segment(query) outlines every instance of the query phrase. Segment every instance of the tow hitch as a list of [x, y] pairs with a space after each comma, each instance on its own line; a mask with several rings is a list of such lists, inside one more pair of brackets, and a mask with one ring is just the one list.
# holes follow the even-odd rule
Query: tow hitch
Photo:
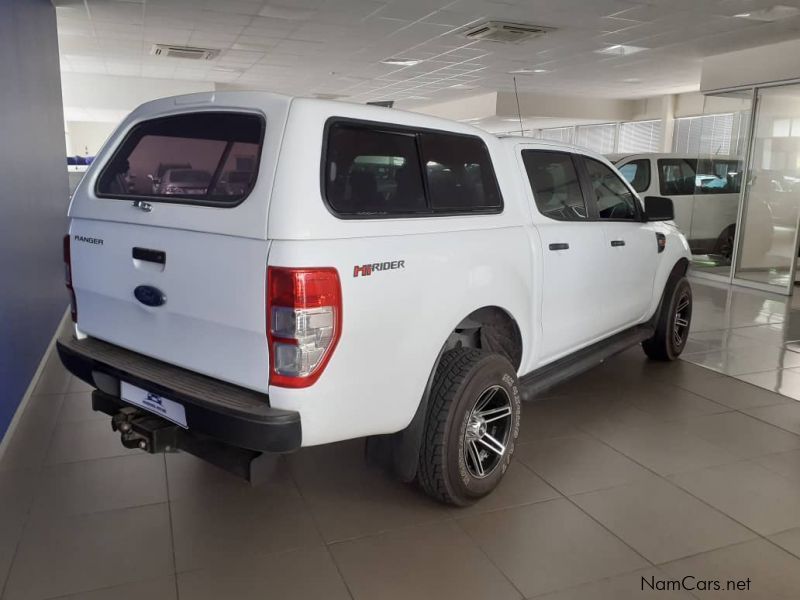
[[120, 432], [122, 444], [127, 448], [138, 448], [149, 453], [169, 452], [177, 449], [177, 439], [179, 432], [179, 427], [145, 411], [132, 407], [124, 407], [112, 417], [112, 430]]
[[240, 477], [255, 485], [269, 479], [277, 467], [278, 455], [233, 446], [183, 428], [146, 411], [129, 405], [110, 395], [96, 389], [92, 394], [92, 406], [94, 410], [107, 414], [112, 417], [111, 424], [113, 430], [120, 433], [122, 443], [126, 448], [139, 449], [152, 454], [181, 450], [196, 456]]

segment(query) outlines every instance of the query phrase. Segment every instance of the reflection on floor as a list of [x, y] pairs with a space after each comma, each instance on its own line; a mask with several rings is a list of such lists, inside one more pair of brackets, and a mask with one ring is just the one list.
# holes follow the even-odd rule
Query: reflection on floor
[[696, 280], [692, 282], [694, 293], [694, 307], [692, 333], [682, 359], [770, 390], [800, 400], [800, 295], [793, 297], [775, 295], [740, 287], [718, 286]]
[[[796, 598], [800, 585], [800, 401], [800, 356], [783, 344], [800, 335], [790, 300], [746, 291], [733, 291], [695, 283], [696, 308], [689, 359], [668, 364], [649, 362], [636, 347], [523, 407], [522, 424], [514, 461], [498, 491], [469, 509], [446, 508], [364, 464], [362, 440], [306, 449], [277, 460], [271, 481], [255, 488], [185, 454], [150, 455], [122, 448], [106, 417], [89, 410], [89, 390], [51, 358], [0, 464], [0, 596], [7, 600], [63, 598], [94, 600], [154, 599], [406, 600], [475, 599], [621, 600], [635, 598]], [[680, 579], [687, 575], [721, 581], [750, 579], [750, 591], [697, 593], [642, 591], [643, 580]], [[771, 392], [776, 386], [791, 397]]]

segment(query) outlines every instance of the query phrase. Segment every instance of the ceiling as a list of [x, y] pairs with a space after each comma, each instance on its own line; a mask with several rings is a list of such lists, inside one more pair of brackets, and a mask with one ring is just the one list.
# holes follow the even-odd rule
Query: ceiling
[[[636, 98], [698, 89], [701, 57], [800, 36], [800, 16], [771, 23], [757, 22], [733, 16], [776, 4], [771, 0], [279, 0], [56, 0], [62, 72], [211, 82], [234, 87], [264, 89], [296, 95], [335, 95], [354, 101], [396, 100], [403, 106], [414, 106], [490, 91], [513, 90], [512, 70], [541, 69], [548, 72], [516, 76], [519, 92], [543, 92], [615, 98]], [[545, 25], [556, 29], [542, 37], [518, 44], [470, 41], [461, 34], [465, 27], [490, 19]], [[150, 56], [153, 43], [198, 46], [222, 50], [216, 59], [205, 61]], [[628, 56], [608, 56], [595, 52], [620, 43], [646, 49]], [[407, 67], [383, 64], [382, 59], [399, 58], [422, 61]], [[777, 0], [784, 5], [800, 6], [800, 0]]]

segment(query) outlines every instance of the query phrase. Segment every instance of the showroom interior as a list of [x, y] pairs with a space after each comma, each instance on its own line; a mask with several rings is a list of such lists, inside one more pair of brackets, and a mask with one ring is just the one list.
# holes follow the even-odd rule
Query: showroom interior
[[[0, 599], [413, 599], [800, 598], [800, 60], [800, 0], [0, 0], [0, 154], [2, 158], [0, 244]], [[651, 360], [636, 345], [524, 401], [513, 458], [496, 490], [464, 508], [435, 502], [415, 485], [390, 476], [359, 436], [263, 457], [252, 483], [186, 451], [150, 452], [124, 446], [107, 413], [92, 409], [94, 387], [63, 366], [56, 344], [73, 336], [71, 265], [63, 259], [71, 195], [113, 149], [106, 144], [140, 104], [173, 96], [206, 99], [249, 90], [362, 105], [391, 121], [400, 111], [448, 120], [458, 127], [558, 150], [606, 157], [639, 195], [670, 198], [676, 226], [685, 237], [692, 297], [691, 324], [677, 361]], [[398, 349], [385, 351], [397, 387], [407, 375]], [[320, 178], [316, 153], [301, 176], [316, 183]], [[175, 163], [152, 179], [152, 193], [169, 172], [192, 168]], [[381, 390], [372, 391], [371, 405], [380, 413]], [[137, 220], [153, 207], [137, 199]], [[370, 283], [390, 280], [389, 272], [375, 274]], [[410, 272], [395, 260], [392, 273]]]

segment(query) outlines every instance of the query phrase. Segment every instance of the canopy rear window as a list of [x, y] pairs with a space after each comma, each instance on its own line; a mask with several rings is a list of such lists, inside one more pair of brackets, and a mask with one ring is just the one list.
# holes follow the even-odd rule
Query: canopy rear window
[[250, 192], [255, 184], [264, 134], [264, 119], [258, 115], [226, 112], [198, 112], [154, 119], [138, 124], [130, 131], [100, 175], [96, 191], [98, 197], [125, 198], [146, 198], [156, 201], [231, 206], [239, 204]]

